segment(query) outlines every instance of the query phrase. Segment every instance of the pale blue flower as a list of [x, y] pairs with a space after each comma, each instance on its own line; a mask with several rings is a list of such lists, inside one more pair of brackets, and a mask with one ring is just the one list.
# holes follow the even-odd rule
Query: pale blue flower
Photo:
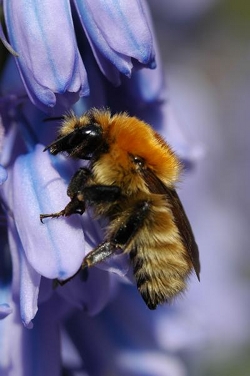
[[[154, 67], [154, 55], [151, 31], [144, 13], [143, 2], [136, 0], [129, 2], [122, 0], [116, 1], [112, 0], [104, 2], [100, 0], [94, 2], [85, 0], [83, 1], [55, 0], [52, 5], [51, 1], [47, 0], [40, 2], [28, 2], [24, 0], [3, 0], [4, 14], [9, 39], [12, 47], [18, 54], [15, 60], [27, 92], [32, 102], [37, 106], [44, 110], [48, 107], [54, 107], [58, 101], [63, 106], [76, 102], [78, 98], [89, 94], [89, 86], [86, 71], [84, 65], [88, 54], [83, 47], [80, 51], [76, 39], [88, 39], [101, 70], [112, 83], [120, 84], [119, 72], [130, 77], [134, 63], [132, 58], [144, 65]], [[74, 8], [76, 10], [83, 28], [81, 32], [76, 33], [75, 29]]]

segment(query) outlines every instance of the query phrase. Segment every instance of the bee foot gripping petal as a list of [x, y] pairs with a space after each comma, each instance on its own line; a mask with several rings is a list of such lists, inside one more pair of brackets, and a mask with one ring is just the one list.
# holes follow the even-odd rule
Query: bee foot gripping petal
[[[28, 154], [20, 156], [16, 161], [14, 166], [12, 183], [13, 195], [13, 204], [15, 207], [15, 220], [19, 236], [26, 255], [29, 262], [36, 271], [47, 278], [59, 278], [63, 270], [65, 278], [72, 276], [78, 270], [84, 256], [84, 236], [79, 217], [46, 221], [45, 225], [39, 222], [39, 215], [41, 211], [46, 213], [52, 210], [56, 210], [58, 205], [65, 206], [68, 200], [66, 192], [66, 185], [52, 165], [48, 154], [42, 154], [42, 145], [38, 145], [35, 150]], [[20, 195], [24, 198], [20, 201]]]

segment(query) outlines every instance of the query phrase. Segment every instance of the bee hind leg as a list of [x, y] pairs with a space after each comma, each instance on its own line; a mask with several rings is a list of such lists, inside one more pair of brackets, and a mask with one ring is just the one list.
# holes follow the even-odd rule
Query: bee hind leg
[[129, 217], [119, 226], [118, 230], [113, 233], [108, 240], [101, 244], [87, 255], [84, 259], [82, 264], [82, 268], [89, 267], [94, 265], [104, 260], [119, 250], [125, 251], [127, 247], [143, 224], [145, 219], [147, 216], [150, 209], [150, 204], [146, 201], [140, 201], [135, 207], [131, 209], [131, 213]]
[[104, 260], [113, 254], [119, 247], [117, 244], [106, 241], [90, 252], [84, 259], [81, 268], [83, 269], [87, 267], [90, 267]]

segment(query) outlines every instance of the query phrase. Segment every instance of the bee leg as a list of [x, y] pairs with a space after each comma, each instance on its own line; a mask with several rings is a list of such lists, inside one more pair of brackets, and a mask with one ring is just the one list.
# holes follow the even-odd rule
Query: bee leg
[[108, 257], [115, 253], [118, 249], [122, 249], [122, 251], [125, 251], [127, 247], [143, 224], [145, 219], [147, 216], [150, 209], [150, 203], [146, 201], [141, 201], [134, 207], [130, 215], [127, 220], [122, 223], [119, 228], [115, 233], [110, 236], [109, 240], [101, 244], [87, 255], [84, 259], [82, 264], [82, 268], [89, 267], [94, 265], [104, 260]]
[[86, 168], [82, 168], [78, 169], [71, 179], [67, 190], [67, 195], [72, 199], [78, 194], [82, 192], [83, 189], [91, 175], [91, 171]]
[[68, 203], [64, 209], [58, 212], [49, 214], [40, 214], [40, 220], [43, 224], [43, 219], [46, 218], [57, 218], [61, 216], [69, 216], [73, 214], [83, 214], [85, 210], [85, 205], [84, 201], [79, 201], [76, 196]]
[[[102, 243], [88, 254], [84, 259], [82, 264], [79, 270], [71, 277], [66, 280], [62, 281], [56, 280], [56, 285], [64, 285], [72, 279], [83, 269], [93, 266], [111, 256], [115, 253], [121, 248], [124, 252], [127, 247], [143, 224], [145, 219], [147, 216], [150, 209], [150, 203], [147, 201], [141, 201], [133, 208], [129, 217], [121, 224], [119, 228], [115, 233], [111, 235], [110, 239]], [[89, 200], [92, 193], [92, 199], [97, 199], [98, 194], [105, 192], [106, 196], [105, 200], [112, 200], [119, 192], [112, 188], [116, 186], [93, 186], [85, 188], [92, 188], [89, 192]]]
[[74, 175], [71, 180], [67, 189], [67, 193], [71, 200], [64, 209], [58, 212], [49, 214], [40, 214], [40, 219], [42, 223], [44, 218], [57, 218], [61, 216], [69, 216], [73, 214], [83, 214], [85, 211], [85, 203], [82, 192], [83, 188], [90, 176], [90, 171], [85, 168], [80, 168]]
[[120, 247], [116, 244], [111, 242], [106, 241], [90, 252], [84, 259], [81, 268], [89, 267], [94, 265], [104, 260], [113, 254]]
[[83, 194], [85, 199], [90, 205], [93, 204], [109, 203], [113, 203], [119, 199], [120, 199], [121, 195], [121, 191], [120, 187], [113, 185], [112, 186], [108, 185], [91, 185], [93, 186], [88, 186], [83, 189]]

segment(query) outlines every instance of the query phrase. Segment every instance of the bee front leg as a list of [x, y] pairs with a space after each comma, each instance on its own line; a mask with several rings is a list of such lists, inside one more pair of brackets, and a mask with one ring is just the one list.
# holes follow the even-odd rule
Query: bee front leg
[[76, 198], [73, 198], [66, 206], [64, 209], [58, 212], [49, 214], [40, 214], [40, 220], [43, 224], [43, 219], [46, 218], [57, 218], [61, 216], [69, 216], [73, 214], [83, 214], [85, 210], [85, 205], [84, 201], [80, 201]]
[[104, 260], [113, 254], [119, 249], [120, 249], [124, 252], [138, 231], [144, 223], [144, 221], [147, 216], [150, 209], [150, 203], [147, 201], [140, 201], [132, 210], [130, 216], [120, 225], [118, 230], [111, 235], [108, 240], [101, 244], [87, 255], [84, 259], [82, 264], [82, 268], [89, 267], [94, 265]]
[[[72, 195], [75, 197], [83, 196], [89, 205], [93, 204], [113, 202], [117, 201], [121, 196], [121, 189], [117, 186], [94, 185], [85, 187], [81, 190], [78, 189], [86, 184], [87, 178], [84, 183], [84, 176], [90, 176], [89, 170], [85, 169], [80, 169], [75, 175], [72, 179], [69, 186], [68, 191], [68, 195]], [[54, 285], [63, 285], [71, 280], [83, 269], [87, 266], [90, 266], [102, 261], [113, 253], [114, 253], [117, 248], [117, 244], [105, 242], [97, 247], [97, 248], [90, 253], [92, 256], [92, 262], [86, 263], [83, 262], [80, 268], [74, 275], [69, 278], [65, 280], [56, 280]], [[41, 221], [45, 216], [57, 216], [57, 214], [62, 215], [68, 215], [72, 214], [71, 211], [78, 210], [80, 201], [76, 202], [72, 199], [72, 200], [66, 207], [62, 212], [57, 213], [50, 215], [42, 215]]]
[[49, 214], [40, 214], [40, 220], [42, 223], [44, 218], [57, 218], [61, 216], [69, 216], [73, 214], [83, 214], [85, 211], [85, 203], [83, 193], [82, 193], [85, 185], [87, 182], [91, 174], [89, 170], [85, 168], [80, 168], [74, 175], [71, 180], [68, 187], [67, 191], [67, 195], [71, 198], [71, 200], [64, 209], [58, 212]]

